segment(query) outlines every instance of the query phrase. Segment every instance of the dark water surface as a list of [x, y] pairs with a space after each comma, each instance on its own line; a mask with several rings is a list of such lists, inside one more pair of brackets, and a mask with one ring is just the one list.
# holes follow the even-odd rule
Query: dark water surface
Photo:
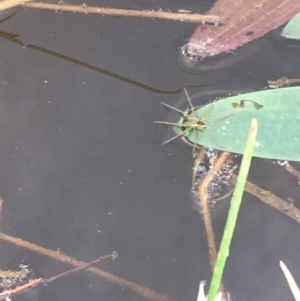
[[[0, 194], [4, 201], [1, 223], [2, 231], [52, 250], [59, 250], [67, 255], [87, 262], [116, 250], [120, 256], [115, 262], [107, 261], [98, 266], [111, 274], [154, 290], [178, 301], [196, 301], [199, 280], [209, 280], [211, 275], [203, 224], [190, 199], [192, 158], [190, 146], [179, 140], [162, 147], [161, 143], [173, 134], [169, 128], [153, 123], [154, 120], [168, 120], [171, 113], [159, 103], [164, 102], [180, 108], [186, 108], [182, 87], [190, 86], [189, 93], [202, 93], [201, 104], [222, 93], [250, 91], [264, 87], [268, 79], [275, 79], [282, 76], [299, 77], [300, 57], [271, 34], [244, 47], [231, 56], [230, 62], [216, 66], [212, 64], [212, 72], [202, 71], [198, 66], [184, 71], [178, 58], [179, 47], [185, 43], [197, 25], [178, 22], [135, 18], [119, 18], [23, 9], [1, 25], [0, 114]], [[235, 300], [293, 300], [278, 265], [279, 260], [284, 260], [290, 267], [296, 279], [300, 279], [300, 225], [250, 195], [245, 194], [225, 275], [225, 284]], [[133, 300], [150, 300], [140, 294], [88, 272], [83, 272], [53, 283], [44, 288], [21, 295], [16, 300]], [[281, 167], [268, 161], [255, 159], [250, 176], [251, 181], [283, 198], [292, 197], [299, 204], [299, 187], [294, 178]], [[71, 266], [1, 240], [1, 267], [23, 261], [31, 265], [37, 276], [48, 277], [70, 268]], [[207, 10], [210, 6], [209, 1], [164, 1], [162, 9], [182, 9]], [[158, 9], [162, 4], [158, 1], [143, 3], [134, 0], [125, 2], [115, 1], [88, 4], [114, 7]], [[220, 241], [229, 201], [216, 205], [213, 215], [217, 241]], [[8, 33], [19, 34], [18, 38]]]

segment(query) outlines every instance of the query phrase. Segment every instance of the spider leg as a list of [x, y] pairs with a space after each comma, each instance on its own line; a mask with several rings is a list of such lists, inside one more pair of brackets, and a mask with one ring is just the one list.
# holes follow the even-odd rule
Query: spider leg
[[[198, 145], [194, 140], [193, 147], [193, 158], [197, 158], [195, 157], [197, 156], [196, 149], [198, 149]], [[198, 138], [199, 133], [197, 128], [195, 128], [195, 136], [197, 136]]]
[[230, 114], [226, 114], [216, 115], [210, 115], [205, 118], [206, 119], [218, 117], [223, 117], [220, 119], [223, 119], [234, 115], [234, 113]]
[[184, 118], [188, 116], [188, 114], [174, 107], [169, 105], [162, 102], [161, 103], [161, 104], [171, 109], [176, 111], [177, 112], [183, 117], [184, 117]]
[[206, 110], [202, 113], [201, 114], [198, 118], [199, 120], [203, 122], [212, 115], [209, 115], [209, 114], [212, 109], [214, 105], [214, 101], [213, 103], [209, 104]]
[[[193, 146], [192, 153], [193, 158], [195, 158], [195, 142], [193, 142]], [[195, 136], [195, 132], [196, 128], [195, 127], [191, 130], [193, 130], [193, 136]]]
[[209, 138], [212, 142], [222, 150], [224, 149], [215, 139], [208, 129], [205, 129], [203, 130], [204, 132]]
[[191, 112], [194, 112], [195, 110], [190, 98], [187, 92], [186, 88], [182, 89], [184, 90], [187, 100], [188, 100]]
[[164, 142], [162, 145], [164, 145], [180, 137], [185, 135], [190, 129], [191, 128], [188, 128], [186, 129], [179, 134]]
[[[195, 158], [197, 154], [196, 155], [195, 148], [196, 144], [194, 141], [194, 146], [193, 157]], [[199, 138], [199, 131], [197, 130], [201, 130], [200, 129], [196, 129], [196, 133], [195, 131], [197, 138]], [[205, 129], [201, 129], [203, 131], [205, 131]], [[200, 139], [197, 139], [197, 141], [200, 141]], [[198, 144], [197, 147], [198, 149]]]
[[154, 121], [154, 123], [164, 124], [169, 125], [180, 127], [185, 127], [184, 124], [178, 123], [173, 123], [161, 121]]

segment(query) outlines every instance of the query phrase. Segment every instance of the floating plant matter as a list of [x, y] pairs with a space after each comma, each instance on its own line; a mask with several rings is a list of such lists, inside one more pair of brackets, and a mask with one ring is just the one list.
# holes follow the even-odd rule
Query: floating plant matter
[[207, 56], [212, 56], [233, 51], [237, 48], [247, 43], [264, 35], [270, 31], [282, 25], [290, 20], [294, 15], [300, 11], [300, 1], [290, 0], [260, 0], [256, 1], [250, 0], [220, 0], [206, 13], [210, 15], [218, 15], [224, 18], [224, 25], [220, 26], [208, 26], [204, 24], [199, 26], [195, 31], [190, 40], [186, 48], [186, 53], [191, 57], [195, 59], [200, 59]]

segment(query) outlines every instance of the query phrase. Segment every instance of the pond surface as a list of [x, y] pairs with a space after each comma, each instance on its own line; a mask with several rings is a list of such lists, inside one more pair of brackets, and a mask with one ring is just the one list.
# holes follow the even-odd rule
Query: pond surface
[[[123, 18], [23, 9], [1, 24], [0, 119], [0, 194], [4, 201], [1, 219], [1, 230], [7, 234], [82, 261], [88, 262], [115, 251], [120, 255], [116, 261], [107, 260], [97, 265], [106, 273], [81, 272], [20, 295], [15, 300], [131, 300], [196, 300], [200, 279], [209, 281], [211, 274], [203, 223], [190, 198], [192, 165], [191, 146], [179, 139], [164, 146], [160, 145], [174, 134], [170, 128], [152, 122], [156, 120], [169, 120], [174, 114], [159, 103], [164, 102], [184, 110], [187, 106], [182, 88], [187, 87], [189, 94], [200, 93], [204, 96], [195, 105], [204, 104], [217, 96], [260, 89], [266, 86], [268, 80], [284, 76], [299, 77], [300, 56], [275, 38], [273, 33], [244, 47], [231, 56], [230, 60], [217, 66], [212, 63], [211, 72], [197, 67], [183, 67], [179, 57], [179, 49], [193, 32], [197, 25], [180, 22], [134, 18]], [[224, 284], [234, 300], [293, 300], [278, 264], [280, 259], [286, 262], [296, 279], [300, 279], [299, 224], [249, 194], [245, 193], [229, 259], [224, 277]], [[1, 263], [2, 268], [16, 267], [23, 262], [30, 265], [36, 276], [46, 278], [73, 267], [46, 254], [12, 243], [0, 235]], [[299, 186], [296, 180], [280, 166], [270, 161], [254, 159], [249, 180], [284, 199], [293, 198], [296, 207], [299, 203]], [[208, 1], [170, 1], [145, 3], [129, 0], [125, 2], [115, 1], [102, 1], [101, 6], [127, 8], [207, 11], [212, 3]], [[212, 215], [217, 242], [220, 241], [227, 212], [229, 200], [224, 200], [214, 208]], [[15, 11], [3, 12], [3, 19]], [[94, 1], [88, 5], [100, 5]]]

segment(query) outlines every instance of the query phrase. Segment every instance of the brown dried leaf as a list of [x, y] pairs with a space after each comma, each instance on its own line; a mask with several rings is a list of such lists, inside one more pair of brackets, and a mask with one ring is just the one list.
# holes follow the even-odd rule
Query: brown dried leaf
[[188, 55], [194, 57], [202, 57], [215, 55], [232, 50], [255, 39], [264, 35], [270, 31], [280, 26], [290, 20], [294, 15], [300, 11], [300, 1], [290, 0], [227, 0], [219, 0], [206, 14], [219, 16], [225, 18], [225, 24], [221, 26], [211, 26], [203, 24], [198, 27], [192, 36], [187, 46], [186, 50]]

